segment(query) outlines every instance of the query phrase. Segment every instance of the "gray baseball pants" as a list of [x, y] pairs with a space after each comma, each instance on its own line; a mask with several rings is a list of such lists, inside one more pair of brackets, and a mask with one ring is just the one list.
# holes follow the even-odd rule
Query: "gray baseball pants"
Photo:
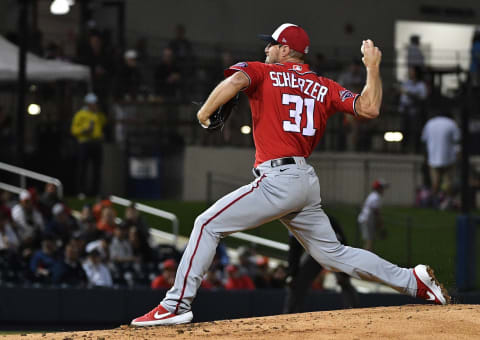
[[354, 278], [365, 279], [384, 283], [401, 292], [412, 296], [416, 296], [417, 284], [412, 269], [401, 268], [368, 251], [343, 245], [339, 243], [327, 217], [321, 208], [320, 187], [318, 178], [313, 168], [307, 164], [303, 157], [293, 157], [296, 163], [272, 167], [271, 160], [260, 164], [254, 172], [257, 177], [253, 182], [238, 189], [220, 199], [196, 219], [188, 244], [178, 267], [174, 286], [169, 290], [161, 303], [164, 308], [171, 312], [180, 314], [191, 310], [191, 304], [214, 257], [219, 240], [235, 232], [251, 229], [273, 220], [279, 219], [299, 241], [310, 255], [327, 269], [344, 272]]

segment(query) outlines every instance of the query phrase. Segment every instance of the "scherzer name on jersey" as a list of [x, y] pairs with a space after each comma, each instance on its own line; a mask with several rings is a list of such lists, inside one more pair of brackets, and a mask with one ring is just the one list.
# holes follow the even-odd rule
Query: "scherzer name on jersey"
[[324, 99], [328, 92], [328, 88], [324, 86], [319, 83], [309, 79], [297, 78], [294, 73], [284, 72], [275, 72], [273, 71], [269, 73], [272, 84], [275, 87], [289, 87], [293, 89], [299, 89], [306, 95], [315, 99], [320, 102], [324, 103]]

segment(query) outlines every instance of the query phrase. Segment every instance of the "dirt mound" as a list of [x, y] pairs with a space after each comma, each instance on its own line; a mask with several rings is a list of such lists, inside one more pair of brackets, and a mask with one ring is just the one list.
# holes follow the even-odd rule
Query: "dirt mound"
[[220, 339], [290, 339], [409, 339], [469, 339], [478, 338], [480, 333], [480, 305], [453, 305], [443, 306], [421, 305], [405, 305], [407, 306], [355, 309], [318, 312], [218, 321], [174, 326], [141, 328], [125, 326], [110, 330], [20, 335], [0, 337], [10, 339], [50, 339], [71, 340], [78, 339], [93, 340], [116, 339], [195, 339], [204, 338], [213, 340]]

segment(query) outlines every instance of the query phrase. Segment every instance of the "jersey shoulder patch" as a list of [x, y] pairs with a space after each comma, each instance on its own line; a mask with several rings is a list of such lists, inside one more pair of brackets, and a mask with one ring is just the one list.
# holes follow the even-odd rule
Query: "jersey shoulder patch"
[[339, 91], [339, 94], [342, 101], [343, 103], [346, 99], [350, 98], [353, 98], [354, 96], [354, 95], [351, 91], [347, 90], [343, 90]]
[[248, 64], [247, 62], [239, 62], [235, 64], [231, 67], [240, 67], [245, 68], [249, 65]]

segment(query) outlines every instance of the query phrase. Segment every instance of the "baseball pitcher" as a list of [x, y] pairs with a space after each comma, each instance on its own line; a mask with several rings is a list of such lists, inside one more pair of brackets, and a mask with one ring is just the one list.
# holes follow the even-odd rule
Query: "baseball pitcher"
[[449, 302], [449, 296], [433, 276], [433, 271], [425, 265], [419, 265], [412, 269], [399, 267], [366, 250], [344, 246], [339, 242], [321, 205], [319, 180], [313, 168], [307, 163], [307, 159], [323, 135], [328, 118], [339, 110], [368, 120], [379, 116], [382, 97], [382, 87], [379, 68], [381, 60], [381, 52], [371, 40], [364, 40], [361, 46], [362, 58], [367, 74], [366, 84], [360, 94], [353, 93], [332, 80], [316, 75], [303, 60], [309, 50], [310, 40], [304, 29], [294, 24], [282, 24], [270, 35], [260, 36], [267, 41], [265, 62], [239, 62], [225, 71], [226, 79], [215, 88], [196, 115], [203, 127], [222, 126], [211, 120], [222, 119], [218, 111], [242, 90], [248, 97], [252, 113], [253, 134], [256, 150], [254, 169], [255, 180], [220, 199], [196, 219], [188, 244], [177, 270], [175, 283], [158, 306], [146, 314], [133, 320], [131, 325], [142, 326], [179, 324], [190, 322], [193, 317], [191, 305], [204, 276], [214, 256], [217, 245], [220, 239], [232, 233], [254, 228], [279, 218], [313, 258], [329, 270], [343, 272], [353, 277], [382, 282], [405, 294], [429, 300], [434, 303], [445, 304]]

